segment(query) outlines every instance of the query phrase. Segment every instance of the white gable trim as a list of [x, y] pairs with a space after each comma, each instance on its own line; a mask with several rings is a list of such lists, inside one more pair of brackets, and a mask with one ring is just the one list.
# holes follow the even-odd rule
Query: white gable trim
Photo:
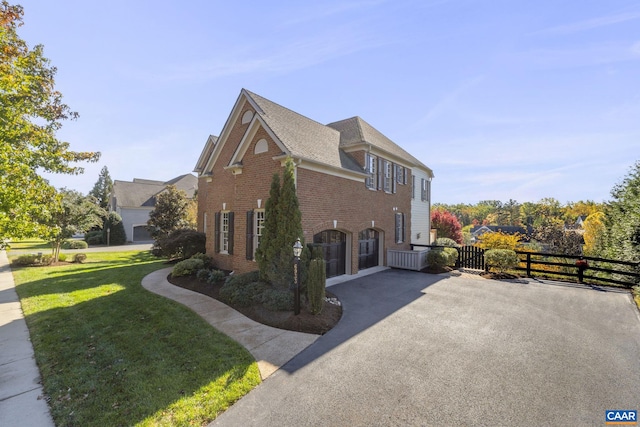
[[289, 154], [288, 150], [284, 146], [272, 131], [266, 124], [260, 115], [256, 114], [252, 120], [240, 143], [236, 149], [228, 165], [229, 166], [240, 163], [244, 157], [253, 139], [260, 128], [263, 128], [281, 151], [285, 153]]
[[257, 107], [254, 103], [250, 101], [250, 98], [243, 89], [238, 97], [230, 114], [225, 124], [212, 153], [202, 169], [198, 172], [203, 175], [209, 172], [212, 172], [214, 166], [225, 144], [234, 125], [238, 120], [245, 102], [248, 102], [254, 109]]

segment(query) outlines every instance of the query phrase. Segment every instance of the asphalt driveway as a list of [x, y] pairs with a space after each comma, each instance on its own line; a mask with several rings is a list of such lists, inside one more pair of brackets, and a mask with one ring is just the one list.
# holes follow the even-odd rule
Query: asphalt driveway
[[606, 409], [640, 409], [640, 316], [628, 292], [604, 291], [575, 285], [529, 281], [514, 283], [487, 280], [471, 275], [455, 277], [389, 270], [329, 288], [343, 301], [344, 314], [340, 323], [219, 417], [212, 425], [233, 426], [293, 426], [468, 425], [603, 426]]

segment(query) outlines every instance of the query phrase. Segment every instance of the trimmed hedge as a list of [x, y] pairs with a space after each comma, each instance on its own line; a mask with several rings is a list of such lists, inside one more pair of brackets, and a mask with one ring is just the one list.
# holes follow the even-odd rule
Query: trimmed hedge
[[85, 233], [85, 237], [84, 239], [87, 243], [89, 245], [100, 245], [104, 244], [103, 235], [103, 231], [101, 230], [97, 230], [99, 231], [91, 231], [87, 233]]
[[455, 266], [457, 259], [458, 255], [458, 251], [456, 249], [449, 247], [442, 248], [432, 249], [427, 253], [427, 263], [429, 267], [438, 268], [442, 268], [447, 266], [451, 267]]
[[88, 243], [82, 240], [69, 240], [62, 242], [61, 247], [63, 249], [87, 249], [88, 247]]
[[454, 240], [449, 238], [443, 237], [436, 239], [433, 244], [435, 246], [453, 247], [454, 248], [460, 247], [460, 245]]
[[519, 261], [516, 253], [514, 250], [504, 249], [489, 249], [491, 250], [486, 250], [484, 254], [485, 258], [485, 263], [488, 269], [493, 268], [497, 269], [499, 272], [503, 272], [509, 269], [517, 267]]

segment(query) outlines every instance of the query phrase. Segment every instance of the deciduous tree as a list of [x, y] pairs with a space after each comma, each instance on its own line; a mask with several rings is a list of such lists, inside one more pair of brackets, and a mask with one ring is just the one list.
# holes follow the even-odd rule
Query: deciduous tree
[[461, 230], [462, 228], [460, 223], [456, 217], [448, 211], [440, 210], [433, 210], [431, 214], [431, 218], [432, 228], [437, 229], [437, 237], [444, 237], [449, 238], [455, 241], [459, 244], [463, 244], [463, 239]]
[[70, 174], [80, 174], [84, 170], [72, 163], [83, 161], [97, 161], [100, 153], [71, 151], [68, 143], [56, 139], [56, 133], [66, 119], [75, 119], [78, 115], [62, 102], [62, 94], [54, 89], [56, 69], [43, 54], [43, 45], [38, 45], [31, 49], [19, 36], [17, 30], [23, 23], [23, 8], [18, 5], [11, 5], [5, 0], [0, 5], [0, 106], [0, 205], [0, 238], [39, 235], [45, 232], [42, 220], [51, 216], [52, 202], [57, 201], [55, 189], [37, 172], [41, 171]]
[[97, 204], [95, 200], [92, 196], [85, 197], [80, 193], [74, 190], [60, 189], [60, 205], [53, 210], [46, 224], [48, 226], [47, 232], [43, 237], [47, 238], [52, 242], [53, 254], [53, 260], [55, 263], [58, 259], [62, 242], [70, 238], [77, 233], [82, 233], [87, 231], [91, 228], [102, 224], [102, 219], [106, 213]]

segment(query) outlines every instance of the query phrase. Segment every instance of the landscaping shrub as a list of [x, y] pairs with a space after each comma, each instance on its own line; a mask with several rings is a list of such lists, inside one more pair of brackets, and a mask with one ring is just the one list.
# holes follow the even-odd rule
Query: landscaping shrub
[[12, 264], [16, 266], [26, 266], [39, 264], [40, 262], [41, 257], [35, 254], [25, 254], [13, 259]]
[[155, 241], [152, 250], [153, 255], [159, 257], [185, 259], [190, 258], [198, 253], [203, 254], [206, 252], [206, 238], [205, 234], [191, 229], [180, 229], [171, 233], [168, 237], [159, 239]]
[[61, 246], [62, 249], [87, 249], [88, 245], [86, 241], [80, 240], [67, 240], [62, 243]]
[[293, 310], [294, 304], [294, 297], [292, 292], [288, 290], [276, 289], [272, 289], [265, 290], [263, 297], [263, 303], [265, 307], [269, 310], [274, 311], [289, 311]]
[[501, 231], [496, 232], [488, 232], [481, 235], [476, 246], [486, 250], [491, 249], [507, 249], [514, 250], [519, 249], [522, 245], [521, 241], [524, 237], [518, 233], [512, 234], [507, 234]]
[[220, 290], [220, 298], [225, 302], [231, 305], [239, 307], [244, 307], [263, 302], [263, 297], [269, 286], [263, 282], [256, 281], [250, 282], [243, 280], [232, 280], [226, 282]]
[[307, 286], [307, 294], [311, 313], [316, 315], [321, 313], [324, 303], [326, 279], [326, 272], [325, 261], [322, 259], [312, 259], [309, 264], [309, 268]]
[[203, 281], [203, 282], [208, 280], [210, 274], [210, 270], [206, 268], [201, 268], [203, 269], [198, 270], [196, 274], [196, 278], [201, 281]]
[[213, 284], [222, 280], [225, 278], [225, 274], [223, 271], [214, 269], [209, 272], [209, 275], [206, 281], [211, 284]]
[[86, 254], [82, 253], [78, 253], [74, 255], [73, 260], [74, 263], [83, 263], [86, 259], [87, 258]]
[[435, 246], [453, 247], [454, 248], [460, 247], [460, 245], [454, 240], [449, 238], [443, 237], [436, 239], [433, 244]]
[[41, 256], [39, 264], [42, 265], [50, 265], [53, 261], [53, 256], [50, 254], [46, 254], [48, 255], [43, 255]]
[[102, 229], [97, 231], [91, 231], [86, 233], [85, 236], [84, 240], [86, 241], [88, 245], [99, 245], [104, 244], [103, 237], [103, 233]]
[[199, 259], [203, 261], [205, 266], [205, 268], [210, 268], [212, 264], [212, 258], [203, 253], [196, 253], [189, 258], [192, 259]]
[[191, 275], [196, 274], [196, 272], [204, 267], [204, 262], [199, 259], [188, 259], [177, 263], [174, 268], [172, 272], [172, 277], [178, 277]]
[[254, 271], [241, 274], [235, 274], [228, 276], [226, 280], [225, 285], [237, 286], [241, 286], [246, 285], [250, 283], [260, 281], [260, 271]]
[[432, 249], [427, 253], [427, 263], [429, 267], [436, 268], [443, 268], [447, 266], [453, 267], [456, 263], [458, 255], [458, 253], [456, 249], [449, 247], [444, 248]]
[[485, 263], [488, 269], [495, 268], [500, 273], [504, 272], [508, 269], [515, 268], [518, 264], [518, 259], [517, 255], [514, 250], [504, 249], [492, 249], [485, 251]]
[[60, 253], [58, 257], [58, 261], [63, 262], [65, 262], [67, 258], [67, 255], [62, 253]]
[[[126, 244], [126, 235], [122, 221], [120, 215], [115, 212], [110, 212], [106, 218], [104, 222], [102, 233], [103, 233], [103, 242], [106, 244], [108, 240], [109, 245], [122, 245]], [[109, 235], [109, 239], [107, 239], [107, 229], [110, 229]]]

